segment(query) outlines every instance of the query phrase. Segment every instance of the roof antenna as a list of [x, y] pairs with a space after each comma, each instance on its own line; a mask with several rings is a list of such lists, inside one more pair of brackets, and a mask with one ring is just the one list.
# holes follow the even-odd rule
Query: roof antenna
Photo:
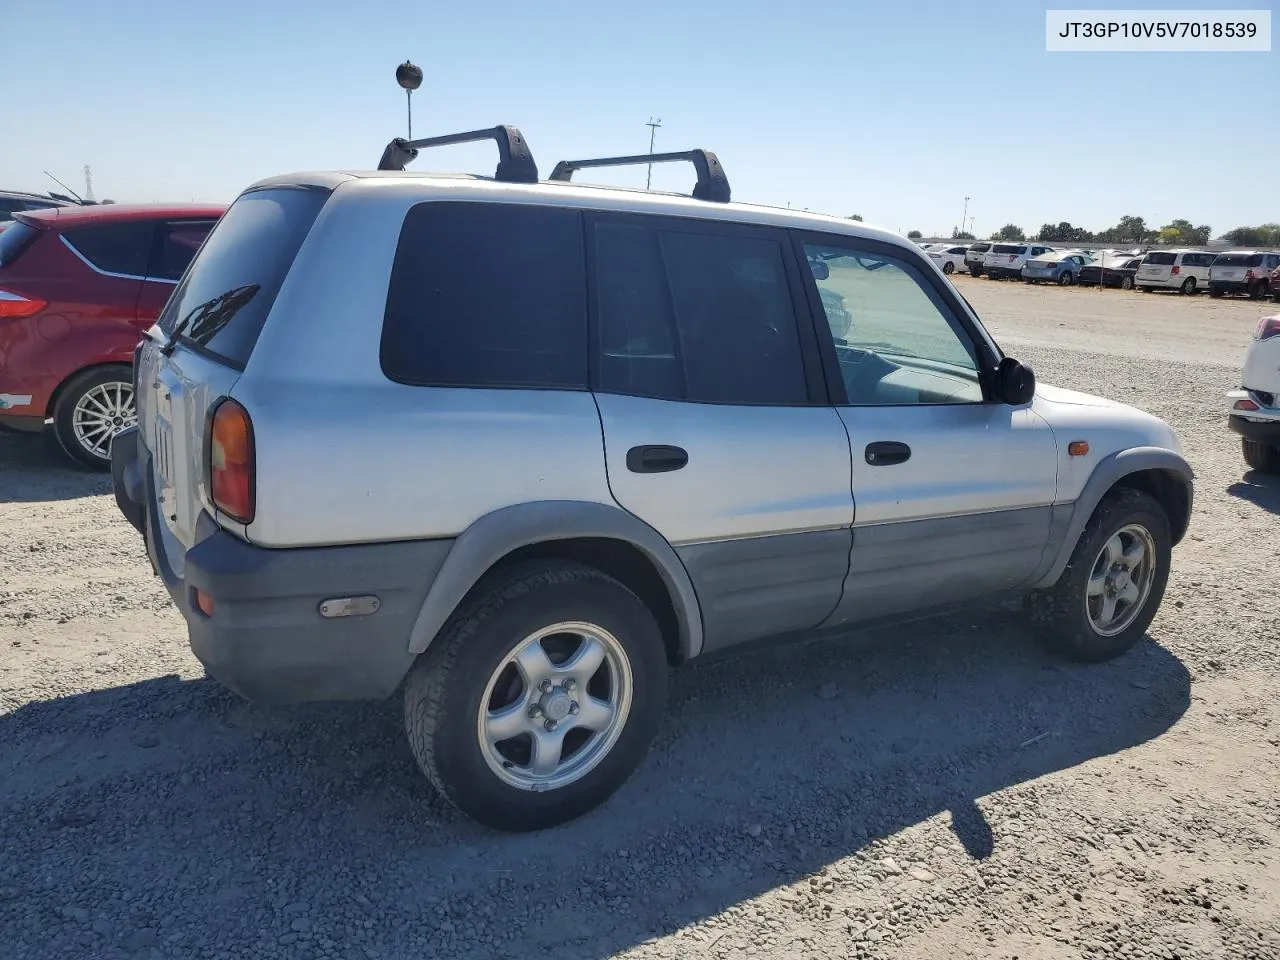
[[84, 200], [81, 196], [60, 180], [46, 170], [44, 174], [66, 190], [70, 195], [74, 196], [79, 203], [83, 204]]

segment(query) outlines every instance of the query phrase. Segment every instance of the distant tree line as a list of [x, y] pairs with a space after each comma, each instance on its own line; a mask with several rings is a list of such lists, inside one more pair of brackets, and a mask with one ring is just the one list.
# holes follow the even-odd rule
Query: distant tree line
[[[1150, 228], [1141, 216], [1125, 215], [1113, 227], [1095, 233], [1066, 221], [1055, 224], [1046, 223], [1030, 238], [1017, 224], [1007, 224], [991, 235], [990, 239], [1000, 241], [1023, 241], [1028, 239], [1052, 243], [1097, 243], [1140, 244], [1158, 243], [1203, 246], [1209, 243], [1212, 233], [1209, 225], [1194, 225], [1186, 219], [1175, 219], [1158, 229]], [[1280, 246], [1280, 223], [1266, 223], [1255, 227], [1237, 227], [1223, 235], [1223, 239], [1235, 247]], [[953, 238], [960, 239], [968, 236], [953, 232]]]

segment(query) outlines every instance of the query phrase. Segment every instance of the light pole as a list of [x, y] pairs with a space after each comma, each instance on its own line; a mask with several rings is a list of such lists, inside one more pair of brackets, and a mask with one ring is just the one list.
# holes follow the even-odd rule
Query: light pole
[[961, 231], [965, 233], [965, 224], [968, 218], [967, 211], [968, 202], [972, 198], [966, 195], [964, 198], [964, 211], [961, 222]]
[[[652, 116], [647, 124], [651, 131], [649, 149], [649, 154], [652, 155], [654, 151], [656, 129], [661, 126], [661, 122], [660, 118], [655, 120]], [[652, 163], [647, 164], [646, 185], [646, 189], [650, 189], [651, 179]]]
[[396, 69], [396, 78], [399, 86], [406, 91], [407, 105], [408, 139], [412, 140], [412, 119], [411, 100], [412, 92], [420, 87], [423, 79], [423, 71], [419, 67], [407, 60]]

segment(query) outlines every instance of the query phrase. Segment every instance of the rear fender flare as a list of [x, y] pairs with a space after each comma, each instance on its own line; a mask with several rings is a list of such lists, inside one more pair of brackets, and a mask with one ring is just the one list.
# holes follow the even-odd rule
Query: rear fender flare
[[697, 656], [703, 645], [702, 619], [694, 587], [682, 562], [662, 535], [635, 516], [615, 506], [590, 501], [536, 501], [502, 508], [478, 518], [460, 534], [431, 586], [409, 636], [409, 651], [416, 654], [425, 651], [473, 586], [498, 562], [518, 548], [560, 540], [595, 538], [617, 540], [636, 548], [652, 562], [668, 591], [676, 615], [682, 660]]

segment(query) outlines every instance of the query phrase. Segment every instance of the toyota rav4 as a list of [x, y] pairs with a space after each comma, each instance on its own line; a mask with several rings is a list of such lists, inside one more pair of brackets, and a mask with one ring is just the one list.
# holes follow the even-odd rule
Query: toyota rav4
[[[520, 132], [503, 127], [387, 146], [378, 171], [284, 175], [249, 187], [214, 228], [143, 344], [135, 362], [139, 422], [113, 440], [114, 492], [187, 623], [190, 646], [212, 677], [248, 698], [284, 701], [402, 696], [409, 746], [440, 795], [482, 823], [523, 831], [566, 821], [604, 802], [634, 770], [663, 719], [668, 668], [751, 641], [838, 634], [995, 597], [1026, 596], [1032, 634], [1065, 656], [1093, 662], [1117, 656], [1141, 638], [1155, 615], [1192, 508], [1192, 476], [1172, 429], [1153, 416], [1115, 402], [1036, 384], [1031, 369], [1004, 354], [954, 287], [908, 239], [852, 221], [732, 202], [724, 170], [710, 151], [561, 162], [544, 181]], [[692, 196], [573, 184], [581, 168], [679, 160], [697, 168]], [[492, 177], [404, 173], [419, 149], [479, 139], [496, 141], [501, 161]]]

